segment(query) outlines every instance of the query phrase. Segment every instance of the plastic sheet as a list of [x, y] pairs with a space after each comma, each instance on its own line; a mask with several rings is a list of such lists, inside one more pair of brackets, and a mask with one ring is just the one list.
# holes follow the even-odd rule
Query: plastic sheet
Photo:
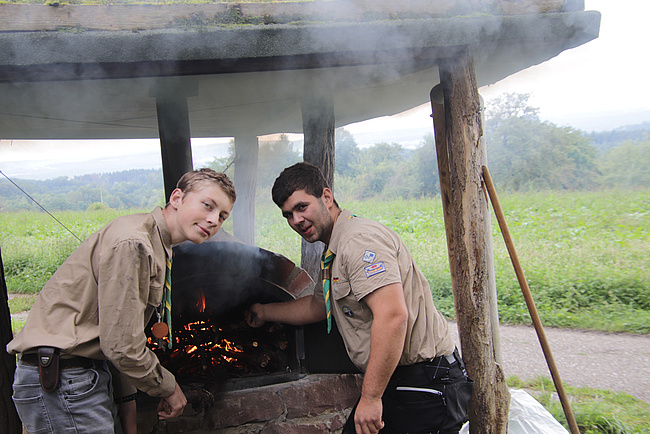
[[[508, 430], [508, 434], [569, 434], [569, 431], [565, 428], [533, 397], [523, 390], [519, 389], [510, 389], [511, 398], [509, 411]], [[469, 423], [466, 423], [460, 431], [460, 434], [470, 434]]]

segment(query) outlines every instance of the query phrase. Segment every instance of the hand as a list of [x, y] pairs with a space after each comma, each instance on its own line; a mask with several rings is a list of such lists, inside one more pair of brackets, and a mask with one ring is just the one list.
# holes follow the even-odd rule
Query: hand
[[381, 398], [374, 398], [372, 399], [366, 398], [362, 395], [356, 409], [354, 417], [355, 426], [357, 434], [376, 434], [384, 427], [384, 423], [382, 420], [382, 412], [383, 408]]
[[159, 419], [164, 420], [175, 418], [182, 415], [184, 408], [187, 404], [187, 400], [178, 383], [176, 383], [174, 392], [168, 397], [161, 399], [158, 408], [158, 413]]
[[245, 311], [244, 315], [247, 322], [249, 326], [256, 328], [262, 326], [266, 321], [262, 319], [262, 315], [263, 305], [258, 303], [254, 303], [249, 309]]

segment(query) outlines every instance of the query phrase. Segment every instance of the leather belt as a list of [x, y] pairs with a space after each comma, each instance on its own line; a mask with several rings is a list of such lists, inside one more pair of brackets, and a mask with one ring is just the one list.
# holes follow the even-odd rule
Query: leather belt
[[[74, 356], [70, 358], [60, 358], [59, 365], [60, 369], [71, 369], [80, 368], [89, 369], [94, 366], [93, 359], [86, 358], [82, 357]], [[38, 354], [34, 353], [23, 353], [21, 356], [20, 361], [26, 365], [39, 367]]]
[[406, 376], [419, 375], [425, 373], [425, 366], [430, 366], [444, 368], [449, 368], [457, 362], [457, 361], [454, 354], [439, 356], [429, 361], [418, 362], [410, 365], [401, 365], [396, 368], [393, 375], [400, 376]]

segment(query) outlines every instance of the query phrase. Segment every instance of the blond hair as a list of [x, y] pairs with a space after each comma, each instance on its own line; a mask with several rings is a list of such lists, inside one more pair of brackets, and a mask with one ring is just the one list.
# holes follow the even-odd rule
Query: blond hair
[[227, 194], [234, 204], [236, 200], [236, 193], [234, 185], [226, 174], [209, 168], [202, 168], [202, 169], [191, 171], [184, 174], [179, 180], [176, 187], [185, 193], [189, 193], [197, 189], [200, 184], [215, 183]]

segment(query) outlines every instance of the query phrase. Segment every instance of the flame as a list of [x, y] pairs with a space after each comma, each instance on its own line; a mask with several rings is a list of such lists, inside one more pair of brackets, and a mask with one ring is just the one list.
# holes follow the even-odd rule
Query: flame
[[205, 311], [205, 296], [203, 292], [201, 290], [199, 300], [197, 303], [197, 307], [199, 311], [199, 312], [204, 313]]
[[[173, 335], [174, 347], [169, 351], [167, 344], [167, 338], [159, 339], [148, 338], [148, 344], [160, 359], [163, 366], [180, 376], [203, 376], [208, 378], [216, 373], [220, 378], [224, 376], [240, 377], [252, 373], [263, 372], [267, 367], [263, 360], [258, 360], [257, 352], [262, 345], [257, 338], [253, 339], [242, 332], [242, 325], [225, 327], [209, 318], [204, 318], [187, 323], [178, 322], [178, 327]], [[197, 310], [205, 310], [205, 296], [201, 292], [199, 301], [196, 305]]]

